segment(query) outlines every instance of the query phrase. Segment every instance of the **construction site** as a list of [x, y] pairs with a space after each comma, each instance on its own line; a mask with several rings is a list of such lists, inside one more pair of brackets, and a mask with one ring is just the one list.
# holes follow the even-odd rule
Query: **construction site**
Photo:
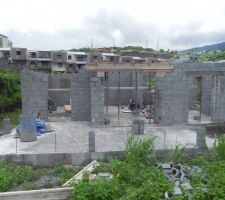
[[[22, 110], [19, 127], [0, 137], [0, 149], [1, 159], [6, 161], [37, 166], [74, 165], [80, 165], [84, 162], [95, 160], [104, 161], [111, 157], [122, 158], [128, 141], [130, 137], [142, 139], [152, 138], [154, 142], [154, 148], [158, 157], [167, 149], [175, 149], [180, 146], [184, 147], [189, 156], [197, 156], [206, 146], [211, 149], [214, 145], [216, 134], [224, 130], [225, 112], [225, 92], [224, 88], [225, 74], [225, 65], [221, 63], [212, 63], [208, 64], [200, 63], [165, 63], [156, 64], [127, 64], [91, 63], [78, 69], [77, 73], [63, 74], [49, 74], [25, 69], [20, 71], [21, 78]], [[45, 125], [38, 127], [39, 117], [34, 116], [40, 116]], [[67, 197], [71, 189], [65, 192]], [[54, 190], [54, 195], [58, 194], [58, 190]]]

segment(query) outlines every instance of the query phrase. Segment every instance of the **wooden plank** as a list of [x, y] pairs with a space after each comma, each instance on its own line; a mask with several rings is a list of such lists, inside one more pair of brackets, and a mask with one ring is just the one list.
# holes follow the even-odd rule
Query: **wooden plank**
[[86, 71], [95, 73], [96, 72], [131, 72], [169, 72], [173, 70], [173, 67], [168, 65], [158, 66], [146, 66], [140, 65], [130, 66], [124, 65], [126, 66], [120, 65], [112, 65], [106, 66], [108, 65], [92, 66], [88, 66], [88, 64], [85, 68]]

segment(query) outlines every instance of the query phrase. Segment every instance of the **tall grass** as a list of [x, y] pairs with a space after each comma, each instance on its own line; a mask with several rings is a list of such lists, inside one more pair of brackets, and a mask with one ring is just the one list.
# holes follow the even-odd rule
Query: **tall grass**
[[163, 162], [169, 162], [171, 161], [175, 163], [182, 163], [184, 161], [185, 157], [185, 147], [183, 147], [179, 145], [176, 145], [174, 149], [170, 148], [172, 149], [164, 149], [164, 152], [162, 158]]
[[225, 135], [223, 135], [223, 136], [217, 139], [215, 139], [215, 143], [213, 149], [213, 153], [215, 157], [215, 159], [220, 161], [221, 160], [225, 160]]
[[147, 138], [143, 139], [132, 137], [130, 137], [127, 142], [126, 145], [125, 150], [126, 158], [127, 162], [133, 165], [145, 164], [149, 163], [150, 159], [150, 157], [154, 149], [154, 139], [156, 138]]

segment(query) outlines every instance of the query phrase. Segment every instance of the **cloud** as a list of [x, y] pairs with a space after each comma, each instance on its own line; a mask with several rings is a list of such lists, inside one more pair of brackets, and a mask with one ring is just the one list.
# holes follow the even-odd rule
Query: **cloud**
[[90, 47], [91, 39], [93, 40], [94, 47], [113, 46], [113, 38], [114, 36], [115, 46], [121, 46], [134, 45], [145, 46], [148, 40], [148, 47], [156, 49], [156, 41], [159, 37], [159, 48], [169, 49], [179, 49], [224, 41], [225, 41], [225, 29], [220, 28], [206, 31], [203, 28], [206, 22], [202, 20], [191, 20], [184, 22], [174, 23], [166, 25], [162, 28], [162, 25], [155, 23], [151, 18], [147, 19], [141, 20], [130, 13], [120, 9], [109, 12], [106, 8], [98, 8], [94, 14], [82, 16], [82, 25], [73, 27], [71, 22], [71, 26], [58, 28], [54, 29], [50, 32], [44, 29], [36, 30], [20, 31], [16, 29], [9, 29], [4, 31], [3, 34], [7, 35], [13, 42], [14, 46], [22, 47], [26, 47], [30, 49], [67, 49], [85, 47]]

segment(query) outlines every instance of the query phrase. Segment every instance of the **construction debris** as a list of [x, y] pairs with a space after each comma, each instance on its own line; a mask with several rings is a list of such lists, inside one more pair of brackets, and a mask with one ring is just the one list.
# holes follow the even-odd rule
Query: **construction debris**
[[197, 166], [190, 167], [179, 164], [175, 164], [172, 162], [168, 162], [170, 163], [159, 163], [158, 166], [159, 169], [162, 169], [166, 177], [168, 177], [168, 178], [174, 186], [173, 193], [174, 196], [181, 195], [185, 192], [191, 192], [193, 188], [192, 189], [191, 183], [189, 177], [190, 174], [193, 173], [200, 175], [202, 175], [203, 171], [203, 169]]

